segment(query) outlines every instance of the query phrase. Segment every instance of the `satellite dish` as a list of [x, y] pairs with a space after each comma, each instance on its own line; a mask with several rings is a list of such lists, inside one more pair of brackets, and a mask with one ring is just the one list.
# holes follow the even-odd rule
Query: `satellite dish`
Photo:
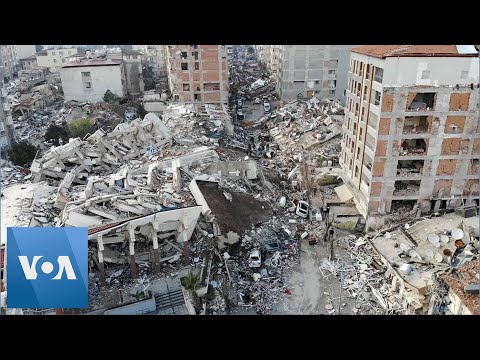
[[451, 236], [453, 240], [458, 240], [463, 238], [464, 234], [463, 230], [456, 228], [451, 231]]
[[385, 236], [387, 239], [391, 238], [391, 236], [390, 232], [386, 232], [385, 235]]
[[450, 238], [446, 235], [441, 235], [440, 238], [441, 242], [445, 244], [448, 243], [449, 239]]
[[410, 227], [410, 226], [407, 222], [404, 226], [406, 230], [407, 228], [407, 231]]
[[430, 243], [434, 244], [434, 245], [439, 243], [440, 239], [438, 235], [433, 233], [432, 233], [428, 235], [427, 238]]
[[425, 251], [425, 253], [426, 257], [431, 258], [433, 258], [434, 254], [434, 252], [431, 248], [427, 248]]
[[439, 253], [438, 252], [434, 254], [436, 255], [434, 256], [436, 261], [438, 262], [442, 262], [443, 260], [443, 256]]

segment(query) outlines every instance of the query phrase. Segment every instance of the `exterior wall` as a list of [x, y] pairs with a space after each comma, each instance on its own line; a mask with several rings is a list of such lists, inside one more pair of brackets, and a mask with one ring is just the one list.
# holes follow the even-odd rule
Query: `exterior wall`
[[[451, 57], [447, 58], [393, 58], [381, 59], [360, 54], [352, 53], [350, 66], [355, 70], [349, 72], [349, 78], [340, 164], [345, 172], [349, 187], [353, 189], [355, 202], [363, 215], [390, 212], [392, 201], [399, 200], [427, 201], [448, 200], [448, 206], [455, 206], [459, 204], [456, 199], [463, 197], [478, 199], [478, 174], [475, 163], [478, 158], [478, 142], [480, 138], [478, 123], [478, 58]], [[434, 102], [432, 106], [408, 108], [414, 101], [416, 94], [434, 94]], [[395, 190], [395, 183], [401, 181], [417, 181], [413, 185], [420, 184], [416, 193], [406, 193]], [[425, 151], [416, 153], [402, 151], [405, 141], [425, 141]], [[399, 161], [417, 161], [419, 171], [405, 173], [398, 170]], [[375, 67], [383, 69], [383, 80], [374, 81]], [[423, 125], [412, 128], [408, 122], [420, 120]], [[367, 64], [369, 72], [367, 77]]]
[[13, 120], [11, 114], [11, 110], [10, 105], [7, 98], [7, 92], [3, 84], [3, 79], [0, 83], [0, 150], [5, 150], [9, 149], [11, 145], [15, 140], [15, 135], [13, 127]]
[[0, 45], [0, 73], [1, 77], [0, 81], [3, 81], [5, 77], [12, 81], [13, 75], [17, 70], [16, 68], [18, 60], [17, 59], [15, 45]]
[[123, 59], [125, 68], [125, 73], [127, 88], [128, 93], [137, 95], [143, 93], [144, 89], [144, 84], [142, 66], [142, 55], [123, 55]]
[[31, 56], [35, 54], [36, 52], [36, 46], [34, 45], [15, 45], [16, 50], [18, 59], [23, 59]]
[[[296, 100], [297, 96], [306, 97], [316, 96], [320, 98], [338, 99], [343, 100], [347, 81], [346, 74], [348, 70], [349, 45], [283, 45], [279, 46], [272, 46], [270, 52], [270, 69], [277, 72], [277, 91], [284, 101]], [[343, 71], [343, 74], [339, 76], [339, 71]]]
[[[182, 102], [217, 103], [227, 104], [228, 100], [228, 75], [226, 49], [225, 45], [169, 45], [169, 85], [174, 99]], [[198, 54], [198, 59], [195, 59], [195, 53]], [[186, 58], [182, 58], [182, 54], [186, 54]], [[188, 68], [182, 71], [182, 66]]]
[[67, 57], [78, 53], [78, 48], [70, 48], [66, 49], [47, 49], [47, 55], [37, 55], [37, 63], [39, 67], [46, 67], [52, 69], [58, 69], [62, 66], [68, 62]]
[[31, 58], [21, 59], [20, 62], [20, 66], [22, 70], [29, 70], [38, 68], [38, 66], [37, 61], [35, 57], [29, 57]]
[[449, 301], [450, 299], [450, 303], [448, 306], [448, 310], [449, 310], [451, 314], [456, 315], [473, 315], [473, 314], [458, 296], [452, 289], [449, 289], [448, 296]]
[[[74, 100], [78, 101], [103, 102], [103, 96], [108, 89], [113, 93], [123, 98], [125, 95], [123, 66], [119, 65], [108, 66], [81, 66], [61, 68], [60, 72], [62, 84], [65, 96], [65, 101], [69, 101]], [[82, 78], [82, 72], [90, 72], [91, 76], [91, 89], [85, 89]]]

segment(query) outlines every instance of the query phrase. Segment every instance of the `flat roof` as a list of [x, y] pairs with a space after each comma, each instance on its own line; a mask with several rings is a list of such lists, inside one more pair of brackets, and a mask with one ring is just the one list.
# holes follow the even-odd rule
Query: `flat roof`
[[35, 55], [31, 55], [31, 56], [24, 58], [20, 59], [20, 61], [25, 61], [32, 60], [36, 59], [36, 56]]
[[478, 57], [478, 52], [473, 45], [363, 45], [365, 46], [354, 47], [350, 50], [353, 52], [379, 58], [396, 57]]
[[81, 67], [102, 66], [116, 66], [121, 64], [123, 60], [117, 59], [88, 59], [86, 60], [69, 62], [62, 66], [62, 68]]

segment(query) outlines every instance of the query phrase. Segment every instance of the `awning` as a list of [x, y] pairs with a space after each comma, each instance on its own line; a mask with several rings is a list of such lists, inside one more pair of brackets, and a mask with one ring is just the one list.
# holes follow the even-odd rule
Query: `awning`
[[336, 193], [342, 202], [346, 202], [351, 199], [353, 199], [353, 195], [345, 184], [335, 188], [334, 189]]

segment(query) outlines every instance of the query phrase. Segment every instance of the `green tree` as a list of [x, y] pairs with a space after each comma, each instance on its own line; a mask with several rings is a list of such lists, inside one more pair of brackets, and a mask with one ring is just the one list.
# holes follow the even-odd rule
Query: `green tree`
[[68, 142], [70, 135], [68, 131], [68, 128], [52, 124], [47, 129], [45, 136], [45, 140], [50, 142], [54, 144], [52, 145], [59, 146], [60, 144], [60, 139], [62, 139], [64, 144]]
[[9, 159], [16, 165], [20, 166], [24, 166], [32, 162], [37, 152], [37, 148], [33, 145], [26, 141], [24, 141], [14, 144], [8, 152]]
[[82, 118], [73, 121], [68, 125], [69, 131], [72, 137], [76, 138], [79, 137], [83, 139], [87, 134], [92, 133], [93, 129], [93, 125], [90, 119], [86, 118]]
[[112, 103], [117, 102], [121, 99], [117, 95], [113, 93], [109, 90], [108, 89], [105, 93], [103, 98], [104, 102], [108, 103]]
[[181, 285], [187, 290], [195, 290], [197, 285], [198, 280], [198, 276], [197, 276], [190, 272], [188, 275], [182, 278], [181, 279]]

